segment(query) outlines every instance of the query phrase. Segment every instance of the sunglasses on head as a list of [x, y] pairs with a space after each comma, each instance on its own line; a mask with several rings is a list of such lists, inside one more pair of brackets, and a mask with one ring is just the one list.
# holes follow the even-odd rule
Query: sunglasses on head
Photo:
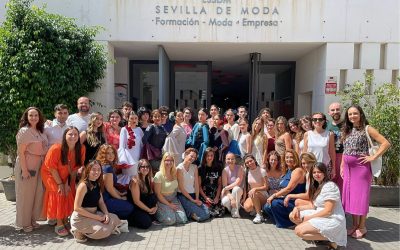
[[312, 121], [315, 122], [323, 122], [324, 120], [324, 118], [312, 118]]

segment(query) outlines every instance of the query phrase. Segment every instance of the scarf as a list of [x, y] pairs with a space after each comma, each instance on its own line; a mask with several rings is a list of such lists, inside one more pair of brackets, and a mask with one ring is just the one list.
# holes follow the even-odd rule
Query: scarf
[[127, 126], [126, 125], [127, 132], [128, 130], [129, 137], [127, 143], [129, 149], [131, 149], [134, 145], [135, 147], [135, 135], [131, 127]]

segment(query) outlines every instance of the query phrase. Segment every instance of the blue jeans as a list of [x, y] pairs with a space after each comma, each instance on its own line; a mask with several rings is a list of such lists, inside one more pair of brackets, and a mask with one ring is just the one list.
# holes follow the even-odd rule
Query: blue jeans
[[[192, 214], [195, 214], [199, 219], [199, 221], [204, 221], [210, 218], [210, 214], [208, 208], [203, 204], [199, 206], [188, 199], [182, 194], [180, 193], [179, 192], [177, 196], [185, 211], [188, 218], [191, 218]], [[189, 194], [194, 200], [195, 198], [195, 194], [194, 193], [190, 194]]]

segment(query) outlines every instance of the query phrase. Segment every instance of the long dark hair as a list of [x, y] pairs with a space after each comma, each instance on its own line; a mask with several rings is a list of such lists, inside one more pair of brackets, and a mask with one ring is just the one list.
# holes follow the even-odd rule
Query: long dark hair
[[[319, 194], [324, 184], [329, 181], [328, 171], [326, 166], [325, 164], [321, 162], [317, 162], [317, 163], [313, 165], [310, 171], [310, 185], [308, 191], [308, 195], [311, 201], [313, 201]], [[324, 175], [324, 178], [321, 183], [320, 183], [314, 179], [313, 174], [313, 170], [316, 168], [321, 171]]]
[[[72, 126], [68, 126], [64, 132], [63, 135], [62, 139], [61, 154], [61, 161], [63, 165], [67, 165], [68, 163], [68, 156], [69, 148], [66, 139], [66, 135], [69, 131], [75, 129], [77, 132], [79, 137], [79, 131], [76, 127]], [[80, 166], [84, 163], [83, 162], [81, 158], [81, 144], [79, 138], [75, 144], [74, 150], [75, 152], [75, 164], [79, 166]]]
[[[148, 160], [146, 159], [140, 159], [138, 163], [138, 174], [137, 178], [136, 178], [139, 185], [140, 190], [144, 193], [147, 191], [147, 194], [149, 194], [153, 193], [152, 186], [152, 178], [153, 180], [152, 168]], [[145, 165], [149, 166], [149, 170], [148, 174], [144, 177], [140, 171], [140, 168]]]
[[266, 165], [267, 170], [269, 171], [271, 170], [271, 166], [269, 162], [269, 160], [271, 156], [275, 156], [277, 157], [277, 161], [278, 163], [277, 168], [278, 170], [282, 170], [281, 156], [274, 150], [272, 151], [270, 151], [267, 156], [267, 160]]
[[249, 190], [248, 187], [248, 177], [249, 169], [246, 164], [245, 162], [247, 158], [251, 158], [255, 163], [256, 167], [259, 167], [259, 165], [256, 159], [251, 153], [247, 153], [243, 158], [243, 163], [245, 167], [245, 187], [247, 191]]
[[93, 188], [93, 186], [90, 181], [89, 179], [89, 175], [91, 170], [96, 164], [100, 166], [100, 169], [101, 173], [96, 181], [100, 188], [101, 192], [104, 192], [104, 188], [103, 173], [101, 165], [99, 161], [95, 160], [91, 161], [86, 165], [86, 166], [82, 175], [82, 179], [81, 177], [80, 182], [84, 183], [91, 188]]
[[342, 140], [344, 140], [348, 135], [350, 133], [354, 126], [352, 122], [350, 121], [348, 116], [348, 112], [350, 108], [355, 108], [359, 111], [360, 115], [360, 125], [359, 129], [364, 129], [366, 125], [369, 125], [369, 123], [362, 108], [358, 105], [352, 105], [346, 109], [344, 123], [342, 129]]
[[31, 110], [35, 110], [37, 111], [39, 116], [39, 120], [37, 124], [36, 125], [36, 129], [42, 133], [44, 132], [44, 127], [45, 119], [43, 114], [39, 108], [35, 107], [28, 107], [24, 112], [20, 119], [19, 128], [21, 128], [27, 126], [27, 125], [30, 126], [28, 119], [28, 112]]
[[201, 180], [204, 180], [206, 177], [206, 173], [205, 169], [207, 168], [207, 163], [206, 159], [208, 154], [211, 153], [214, 155], [214, 158], [212, 162], [211, 168], [213, 169], [217, 169], [219, 171], [221, 167], [222, 169], [221, 163], [220, 165], [215, 157], [216, 155], [215, 153], [211, 147], [207, 147], [205, 150], [200, 166], [201, 170], [202, 170], [200, 174], [201, 174]]

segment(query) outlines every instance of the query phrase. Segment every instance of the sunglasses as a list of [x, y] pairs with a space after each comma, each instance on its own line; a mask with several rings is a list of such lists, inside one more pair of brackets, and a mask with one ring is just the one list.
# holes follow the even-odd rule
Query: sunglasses
[[148, 169], [150, 169], [150, 166], [148, 165], [141, 165], [143, 166], [139, 166], [139, 169], [143, 168]]
[[312, 118], [312, 121], [315, 122], [322, 122], [326, 120], [323, 118]]

